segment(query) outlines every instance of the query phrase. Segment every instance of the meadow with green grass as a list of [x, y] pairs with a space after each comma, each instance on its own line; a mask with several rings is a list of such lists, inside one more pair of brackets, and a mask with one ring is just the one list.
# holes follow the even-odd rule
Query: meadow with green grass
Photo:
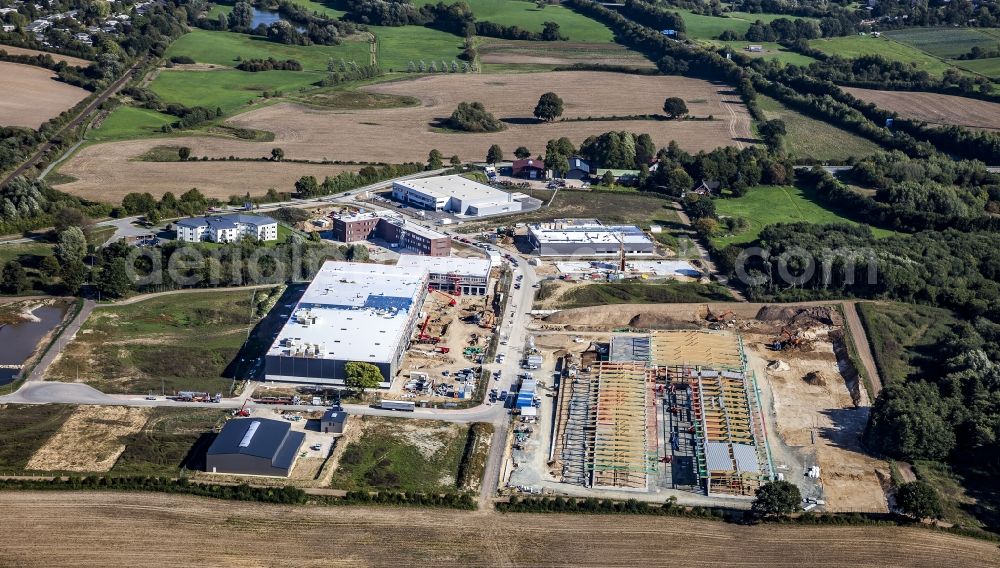
[[857, 35], [823, 39], [811, 40], [809, 46], [829, 55], [837, 55], [847, 58], [856, 58], [861, 56], [878, 54], [888, 59], [914, 65], [917, 69], [925, 71], [934, 76], [941, 76], [951, 65], [917, 48], [886, 37], [858, 36]]
[[937, 307], [888, 302], [860, 302], [858, 307], [880, 376], [885, 383], [901, 382], [919, 373], [919, 369], [936, 366], [937, 361], [926, 356], [930, 348], [944, 340], [958, 322], [954, 314], [949, 310]]
[[268, 71], [252, 73], [235, 70], [191, 71], [163, 70], [150, 85], [151, 89], [165, 101], [180, 103], [190, 107], [203, 106], [211, 109], [220, 108], [227, 115], [243, 109], [250, 102], [262, 97], [264, 92], [273, 93], [277, 91], [281, 93], [297, 91], [314, 85], [324, 77], [326, 73], [312, 72]]
[[384, 71], [406, 71], [410, 62], [417, 64], [422, 60], [429, 65], [431, 61], [441, 62], [445, 61], [449, 63], [453, 60], [457, 61], [463, 50], [464, 39], [452, 34], [420, 26], [402, 26], [398, 27], [380, 26], [369, 26], [370, 31], [377, 37], [378, 64]]
[[693, 39], [716, 39], [723, 31], [730, 30], [742, 37], [754, 22], [760, 21], [766, 24], [779, 18], [796, 19], [790, 16], [778, 14], [737, 12], [729, 12], [726, 17], [700, 15], [687, 10], [672, 10], [680, 14], [684, 20], [687, 37]]
[[998, 30], [987, 28], [947, 28], [936, 27], [932, 28], [907, 28], [899, 30], [888, 31], [883, 34], [898, 42], [908, 45], [937, 57], [949, 59], [957, 57], [970, 51], [973, 47], [977, 46], [985, 49], [998, 47], [1000, 40], [995, 34]]
[[47, 371], [46, 380], [79, 380], [107, 393], [142, 393], [164, 389], [169, 393], [184, 390], [230, 393], [232, 379], [223, 377], [246, 339], [248, 331], [256, 322], [253, 291], [240, 291], [184, 293], [152, 298], [128, 305], [102, 307], [92, 313], [79, 333], [65, 348], [60, 358]]
[[955, 65], [970, 72], [986, 76], [995, 79], [1000, 78], [1000, 58], [986, 58], [984, 59], [958, 61], [954, 61]]
[[116, 108], [104, 119], [98, 127], [87, 132], [87, 140], [99, 142], [132, 138], [145, 138], [155, 136], [161, 133], [162, 126], [173, 123], [177, 118], [153, 110], [122, 105]]
[[[550, 4], [540, 9], [534, 2], [523, 0], [466, 0], [478, 21], [487, 21], [507, 26], [517, 26], [528, 31], [541, 32], [544, 22], [551, 21], [559, 24], [561, 33], [570, 41], [579, 42], [613, 42], [613, 34], [607, 26], [562, 6]], [[415, 0], [415, 5], [436, 4], [438, 0]]]
[[337, 470], [333, 474], [330, 487], [348, 490], [400, 490], [410, 492], [437, 492], [455, 490], [459, 468], [467, 441], [469, 426], [426, 420], [412, 420], [366, 416], [358, 416], [351, 419], [359, 421], [362, 431], [358, 439], [349, 443], [341, 454]]
[[781, 119], [785, 124], [787, 132], [784, 141], [785, 150], [794, 158], [809, 158], [820, 161], [839, 160], [869, 155], [882, 150], [876, 143], [828, 123], [812, 118], [788, 108], [775, 99], [759, 94], [758, 103], [768, 119]]
[[[229, 67], [235, 67], [238, 63], [238, 58], [247, 59], [264, 59], [271, 57], [281, 60], [293, 59], [301, 63], [304, 71], [326, 71], [329, 59], [352, 61], [364, 66], [370, 62], [369, 43], [364, 41], [347, 41], [335, 46], [316, 45], [306, 46], [287, 45], [270, 41], [259, 37], [237, 33], [194, 29], [171, 44], [164, 57], [184, 56], [191, 57], [197, 62]], [[282, 71], [287, 74], [296, 73], [292, 71]], [[251, 76], [262, 73], [245, 73]]]
[[[803, 222], [819, 224], [840, 223], [848, 223], [854, 225], [858, 223], [828, 208], [811, 189], [789, 186], [761, 186], [750, 188], [745, 195], [738, 198], [719, 199], [715, 201], [717, 214], [721, 217], [738, 217], [746, 220], [749, 226], [739, 233], [731, 235], [720, 235], [712, 238], [713, 243], [720, 248], [733, 244], [744, 244], [754, 241], [765, 227], [773, 224]], [[897, 234], [887, 230], [871, 228], [876, 237], [884, 237]]]
[[817, 61], [813, 58], [793, 51], [775, 42], [754, 42], [754, 45], [761, 45], [764, 51], [761, 53], [752, 53], [745, 50], [750, 43], [746, 41], [729, 41], [725, 42], [717, 40], [713, 40], [709, 43], [718, 46], [724, 45], [728, 47], [734, 52], [741, 53], [750, 57], [774, 60], [787, 64], [805, 66]]

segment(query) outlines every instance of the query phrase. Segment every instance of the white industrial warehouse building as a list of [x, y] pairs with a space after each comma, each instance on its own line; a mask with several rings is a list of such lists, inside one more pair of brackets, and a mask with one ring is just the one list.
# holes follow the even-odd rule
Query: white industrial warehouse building
[[310, 284], [266, 354], [265, 373], [267, 380], [344, 385], [346, 363], [366, 362], [378, 366], [383, 376], [382, 388], [388, 388], [400, 365], [428, 291], [428, 272], [403, 266], [326, 261]]
[[490, 273], [492, 264], [490, 259], [449, 256], [436, 257], [411, 255], [401, 255], [396, 266], [406, 268], [414, 272], [428, 271], [429, 279], [428, 283], [431, 289], [437, 289], [455, 295], [487, 295]]
[[449, 175], [393, 182], [393, 197], [398, 201], [424, 209], [450, 212], [461, 216], [476, 217], [506, 213], [519, 212], [522, 208], [521, 197], [466, 178], [460, 175]]
[[596, 257], [618, 255], [622, 250], [629, 255], [646, 255], [655, 253], [655, 246], [651, 239], [639, 228], [631, 225], [605, 225], [595, 219], [560, 219], [552, 222], [530, 225], [528, 229], [528, 239], [536, 254], [547, 257]]

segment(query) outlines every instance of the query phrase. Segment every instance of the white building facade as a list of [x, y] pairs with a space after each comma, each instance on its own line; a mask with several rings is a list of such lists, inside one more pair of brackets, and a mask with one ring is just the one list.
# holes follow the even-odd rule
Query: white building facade
[[200, 242], [204, 241], [220, 243], [234, 242], [244, 237], [251, 237], [261, 241], [270, 241], [277, 240], [277, 223], [274, 219], [265, 216], [237, 214], [233, 215], [183, 219], [175, 223], [177, 235], [177, 240], [184, 242]]

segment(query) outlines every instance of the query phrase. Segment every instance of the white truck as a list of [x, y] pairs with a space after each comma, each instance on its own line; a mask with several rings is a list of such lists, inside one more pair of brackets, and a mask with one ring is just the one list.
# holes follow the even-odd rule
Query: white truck
[[413, 412], [415, 409], [415, 403], [411, 401], [385, 400], [384, 399], [380, 401], [379, 407], [382, 409], [396, 411]]
[[322, 406], [323, 404], [322, 398], [317, 396], [313, 396], [311, 402], [312, 405], [317, 406]]

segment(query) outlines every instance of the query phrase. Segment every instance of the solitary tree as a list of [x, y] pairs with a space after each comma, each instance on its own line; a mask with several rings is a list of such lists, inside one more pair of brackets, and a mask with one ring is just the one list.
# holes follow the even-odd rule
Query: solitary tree
[[440, 169], [443, 165], [443, 155], [440, 151], [436, 149], [432, 149], [429, 153], [428, 162], [427, 169]]
[[930, 485], [923, 481], [918, 481], [903, 483], [896, 492], [896, 501], [902, 511], [919, 519], [928, 518], [940, 518], [942, 510], [938, 494]]
[[302, 176], [295, 184], [295, 191], [302, 197], [310, 197], [318, 194], [319, 190], [319, 184], [314, 176]]
[[178, 148], [178, 156], [181, 161], [187, 161], [191, 154], [191, 149], [185, 146]]
[[133, 287], [133, 283], [129, 274], [127, 262], [124, 258], [117, 258], [109, 264], [103, 267], [98, 284], [98, 288], [103, 295], [118, 298], [125, 296]]
[[145, 218], [146, 222], [151, 225], [155, 225], [159, 223], [161, 219], [159, 212], [155, 209], [154, 209], [146, 213]]
[[345, 365], [345, 382], [346, 386], [363, 394], [368, 389], [378, 388], [379, 384], [384, 380], [381, 371], [376, 365], [365, 362], [350, 362]]
[[609, 169], [602, 174], [601, 183], [606, 186], [613, 186], [615, 183], [615, 176]]
[[276, 147], [271, 150], [271, 159], [274, 161], [279, 161], [283, 160], [285, 154], [282, 148]]
[[663, 107], [664, 112], [668, 115], [669, 118], [675, 118], [686, 115], [689, 112], [683, 99], [676, 97], [670, 97], [665, 100]]
[[534, 116], [540, 120], [551, 121], [562, 115], [564, 106], [563, 100], [553, 92], [545, 92], [540, 98], [534, 110]]
[[802, 497], [798, 487], [788, 481], [781, 480], [768, 483], [758, 489], [750, 511], [759, 516], [766, 516], [783, 515], [797, 511], [800, 507]]
[[61, 263], [65, 264], [74, 261], [79, 261], [83, 259], [87, 250], [87, 244], [86, 239], [81, 229], [77, 227], [70, 227], [59, 234], [58, 241], [55, 251], [56, 256]]
[[45, 277], [50, 277], [54, 276], [60, 272], [60, 265], [57, 259], [52, 256], [44, 256], [39, 264], [39, 269]]
[[449, 162], [452, 167], [457, 167], [461, 166], [461, 159], [456, 155], [452, 155], [449, 161]]
[[86, 230], [91, 224], [91, 220], [81, 211], [73, 207], [63, 207], [56, 212], [53, 221], [54, 227], [57, 233], [61, 232], [69, 227], [74, 226]]
[[503, 160], [503, 153], [502, 149], [499, 145], [495, 144], [489, 148], [486, 158], [487, 163], [494, 164]]
[[2, 287], [5, 292], [17, 294], [25, 290], [28, 285], [27, 275], [22, 266], [17, 260], [12, 260], [5, 263], [2, 273]]
[[66, 292], [70, 294], [76, 294], [86, 279], [87, 267], [82, 261], [76, 260], [63, 265], [60, 274]]
[[531, 152], [524, 146], [520, 146], [514, 150], [514, 154], [517, 159], [525, 159], [531, 156]]

